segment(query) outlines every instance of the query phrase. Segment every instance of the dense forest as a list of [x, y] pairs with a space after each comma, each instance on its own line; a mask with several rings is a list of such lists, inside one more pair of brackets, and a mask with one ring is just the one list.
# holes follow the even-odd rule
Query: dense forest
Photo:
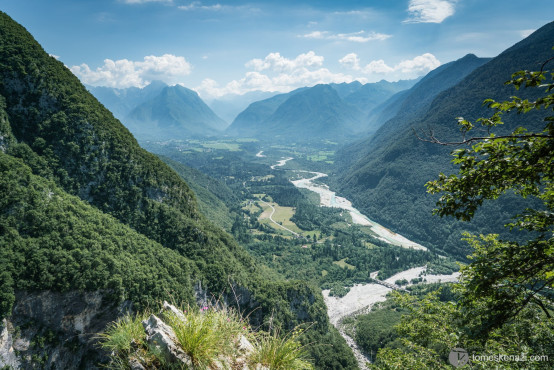
[[[211, 294], [237, 299], [231, 292], [234, 288], [249, 293], [250, 299], [242, 301], [248, 311], [257, 311], [250, 318], [262, 326], [271, 317], [287, 330], [302, 322], [316, 322], [305, 340], [327, 343], [336, 349], [332, 355], [313, 347], [311, 355], [318, 366], [354, 367], [354, 360], [344, 341], [328, 323], [321, 294], [305, 283], [297, 281], [274, 281], [266, 279], [252, 257], [228, 234], [212, 223], [200, 212], [193, 192], [181, 178], [158, 158], [142, 149], [126, 128], [89, 93], [64, 65], [47, 54], [25, 29], [2, 13], [0, 17], [0, 68], [2, 175], [2, 206], [0, 215], [2, 255], [1, 265], [2, 317], [9, 317], [13, 307], [18, 307], [17, 295], [22, 292], [38, 293], [47, 289], [60, 292], [105, 290], [107, 295], [118, 302], [130, 299], [135, 308], [172, 298], [193, 304], [195, 300], [194, 286], [199, 284]], [[305, 299], [312, 302], [308, 311], [295, 304]], [[81, 346], [93, 346], [94, 338], [82, 337]], [[101, 359], [86, 357], [83, 361], [96, 361]]]

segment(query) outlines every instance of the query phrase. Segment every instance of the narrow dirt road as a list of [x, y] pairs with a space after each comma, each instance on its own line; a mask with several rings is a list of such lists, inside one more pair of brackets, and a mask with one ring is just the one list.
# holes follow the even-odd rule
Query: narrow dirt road
[[297, 233], [280, 224], [273, 219], [273, 216], [276, 210], [275, 209], [272, 205], [260, 199], [260, 203], [261, 202], [270, 207], [271, 207], [272, 211], [272, 212], [269, 217], [270, 221], [279, 227], [293, 234], [298, 237], [300, 237], [300, 234]]

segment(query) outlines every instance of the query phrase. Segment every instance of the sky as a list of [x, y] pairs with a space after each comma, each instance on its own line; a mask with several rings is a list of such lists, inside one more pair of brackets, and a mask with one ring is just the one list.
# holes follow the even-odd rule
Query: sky
[[482, 57], [493, 57], [547, 23], [554, 20], [554, 7], [551, 0], [324, 0], [320, 1], [284, 0], [277, 1], [167, 0], [0, 0], [0, 8], [29, 31], [47, 52], [64, 63], [84, 84], [120, 88], [143, 87], [154, 80], [161, 80], [171, 85], [179, 84], [195, 90], [206, 99], [258, 90], [286, 92], [299, 87], [322, 83], [395, 81], [420, 77], [442, 64], [458, 59], [469, 53]]

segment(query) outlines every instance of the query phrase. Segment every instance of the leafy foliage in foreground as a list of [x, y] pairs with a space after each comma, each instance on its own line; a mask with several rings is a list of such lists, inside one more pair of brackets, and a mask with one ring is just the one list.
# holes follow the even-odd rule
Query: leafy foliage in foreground
[[[513, 79], [506, 83], [521, 87], [546, 89], [546, 94], [532, 101], [516, 98], [506, 102], [484, 101], [495, 111], [492, 117], [479, 119], [479, 123], [492, 132], [484, 137], [469, 138], [464, 142], [472, 144], [471, 148], [454, 150], [453, 163], [460, 166], [459, 174], [447, 176], [441, 173], [439, 179], [428, 183], [429, 192], [444, 193], [438, 201], [436, 213], [442, 216], [451, 215], [463, 220], [470, 220], [485, 199], [495, 199], [509, 190], [524, 198], [535, 197], [543, 203], [538, 207], [529, 206], [523, 213], [515, 215], [510, 227], [527, 233], [527, 242], [499, 240], [497, 235], [468, 236], [468, 240], [473, 248], [472, 263], [462, 270], [465, 287], [462, 303], [469, 311], [474, 305], [486, 313], [481, 330], [485, 331], [501, 325], [520, 312], [527, 304], [536, 304], [550, 317], [554, 284], [554, 117], [551, 112], [544, 120], [543, 130], [531, 131], [528, 124], [516, 127], [510, 135], [497, 135], [493, 130], [502, 123], [503, 114], [512, 111], [522, 114], [537, 110], [554, 111], [554, 73], [545, 71], [535, 72], [521, 71], [513, 75]], [[464, 133], [472, 132], [475, 125], [461, 118], [459, 123]], [[543, 83], [549, 74], [553, 82]]]
[[[492, 330], [488, 338], [484, 339], [474, 337], [463, 324], [468, 319], [455, 302], [439, 300], [437, 291], [422, 298], [405, 294], [395, 293], [397, 305], [409, 311], [409, 315], [404, 316], [396, 329], [400, 339], [400, 348], [383, 348], [378, 353], [377, 359], [371, 368], [378, 369], [394, 369], [408, 367], [412, 369], [452, 369], [448, 362], [448, 357], [452, 348], [462, 348], [468, 351], [473, 369], [487, 369], [499, 366], [504, 369], [551, 369], [554, 353], [551, 344], [554, 339], [554, 323], [546, 317], [543, 312], [533, 307], [528, 307], [522, 310], [521, 314], [508, 325]], [[529, 359], [527, 361], [487, 361], [484, 356], [494, 357], [502, 355]], [[542, 360], [532, 361], [533, 356], [544, 356]], [[479, 316], [473, 316], [474, 325], [480, 320]]]
[[[542, 201], [540, 207], [529, 206], [524, 213], [516, 215], [510, 227], [528, 232], [526, 242], [500, 240], [497, 235], [467, 236], [468, 240], [473, 248], [472, 263], [462, 268], [462, 278], [458, 288], [459, 302], [440, 302], [435, 294], [421, 298], [400, 294], [396, 300], [411, 312], [397, 328], [403, 342], [403, 349], [384, 349], [379, 352], [375, 368], [391, 369], [408, 363], [411, 368], [447, 368], [448, 354], [452, 348], [464, 348], [471, 354], [472, 368], [490, 368], [495, 356], [509, 356], [500, 358], [502, 368], [552, 368], [554, 333], [554, 303], [552, 299], [554, 284], [554, 190], [552, 182], [554, 175], [554, 117], [548, 112], [541, 130], [529, 130], [534, 125], [527, 123], [516, 128], [509, 134], [496, 134], [496, 127], [503, 124], [502, 115], [507, 112], [528, 113], [535, 110], [550, 110], [554, 108], [553, 82], [544, 83], [548, 76], [554, 81], [554, 73], [541, 70], [537, 72], [522, 71], [514, 74], [508, 83], [518, 87], [546, 89], [546, 94], [533, 100], [523, 100], [516, 97], [504, 102], [486, 101], [495, 111], [491, 118], [478, 119], [479, 124], [490, 130], [487, 135], [465, 138], [460, 142], [471, 144], [471, 148], [453, 151], [454, 163], [461, 167], [457, 175], [440, 175], [438, 180], [428, 183], [429, 191], [443, 193], [435, 213], [454, 216], [469, 221], [485, 199], [496, 199], [503, 193], [509, 190], [524, 198], [534, 196]], [[474, 125], [460, 117], [459, 122], [463, 133], [472, 133]], [[430, 141], [439, 142], [436, 137], [430, 137]]]

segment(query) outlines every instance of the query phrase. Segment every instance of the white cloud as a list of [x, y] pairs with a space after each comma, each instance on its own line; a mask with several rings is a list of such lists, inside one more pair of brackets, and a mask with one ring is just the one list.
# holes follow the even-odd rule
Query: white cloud
[[[213, 79], [205, 79], [196, 89], [202, 97], [217, 97], [229, 94], [243, 94], [247, 92], [256, 90], [265, 91], [287, 92], [302, 86], [312, 86], [321, 83], [332, 83], [351, 82], [355, 80], [353, 76], [341, 73], [334, 73], [323, 67], [324, 58], [311, 51], [298, 55], [293, 60], [282, 56], [277, 52], [268, 54], [264, 59], [252, 59], [244, 65], [250, 69], [241, 79], [232, 81], [221, 87]], [[367, 81], [362, 78], [362, 82]]]
[[225, 5], [218, 3], [211, 5], [205, 5], [199, 1], [193, 1], [185, 5], [177, 6], [177, 8], [183, 11], [190, 11], [188, 12], [197, 11], [236, 11], [240, 12], [244, 15], [250, 13], [258, 13], [262, 10], [260, 8], [249, 6], [251, 5]]
[[349, 68], [354, 70], [358, 70], [360, 69], [359, 65], [360, 61], [356, 53], [350, 53], [345, 56], [339, 60], [339, 63]]
[[376, 40], [381, 41], [388, 39], [393, 36], [387, 34], [372, 32], [366, 32], [362, 30], [357, 32], [351, 33], [346, 33], [332, 34], [327, 31], [314, 31], [310, 33], [298, 36], [300, 37], [312, 39], [318, 39], [341, 40], [363, 43]]
[[525, 30], [521, 30], [519, 31], [520, 35], [522, 38], [526, 38], [532, 34], [532, 33], [536, 31], [536, 29], [527, 29]]
[[406, 74], [411, 74], [415, 73], [419, 75], [426, 73], [440, 66], [440, 62], [434, 55], [429, 53], [424, 54], [416, 57], [414, 59], [401, 61], [399, 64], [394, 67], [394, 69]]
[[288, 72], [296, 70], [300, 68], [321, 66], [323, 64], [324, 58], [315, 54], [312, 50], [308, 52], [298, 55], [296, 58], [291, 60], [281, 56], [280, 53], [270, 53], [263, 59], [252, 59], [244, 65], [248, 68], [252, 68], [256, 71], [261, 71], [269, 69], [276, 72]]
[[372, 73], [377, 74], [385, 74], [390, 73], [395, 71], [395, 68], [393, 67], [388, 66], [384, 61], [385, 60], [379, 59], [381, 60], [376, 60], [372, 61], [368, 64], [362, 69], [364, 73], [368, 74]]
[[410, 0], [408, 7], [409, 17], [404, 21], [410, 23], [440, 23], [445, 19], [455, 13], [455, 9], [454, 5], [457, 0]]
[[299, 35], [299, 37], [314, 39], [322, 39], [326, 37], [327, 32], [325, 31], [314, 31], [304, 35]]
[[107, 86], [120, 88], [135, 87], [143, 87], [155, 80], [161, 80], [169, 84], [174, 84], [180, 82], [184, 76], [190, 74], [191, 70], [191, 66], [184, 57], [167, 54], [160, 56], [146, 56], [143, 61], [130, 61], [126, 59], [114, 61], [110, 59], [104, 59], [104, 65], [93, 70], [86, 64], [70, 67], [71, 71], [80, 78], [83, 83], [95, 86]]
[[364, 66], [360, 66], [360, 60], [357, 54], [353, 53], [349, 53], [338, 61], [344, 66], [355, 71], [368, 75], [386, 75], [392, 79], [397, 78], [413, 78], [424, 74], [436, 68], [440, 65], [440, 61], [432, 54], [426, 53], [409, 60], [404, 60], [393, 66], [387, 65], [383, 59], [372, 61]]

